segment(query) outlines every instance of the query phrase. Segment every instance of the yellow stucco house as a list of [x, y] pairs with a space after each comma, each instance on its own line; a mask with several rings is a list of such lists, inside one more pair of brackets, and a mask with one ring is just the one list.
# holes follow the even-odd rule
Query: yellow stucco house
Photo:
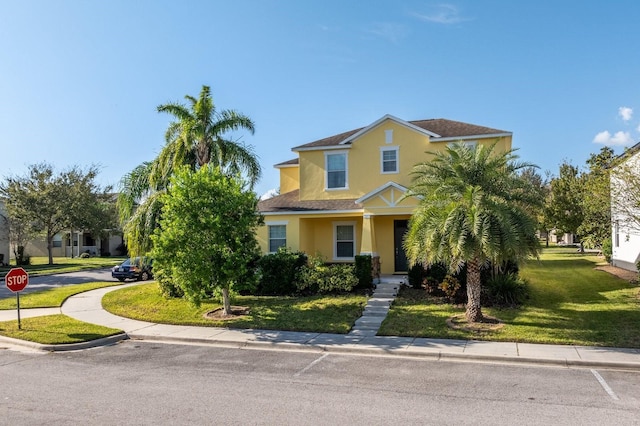
[[263, 253], [275, 252], [281, 246], [312, 255], [321, 255], [329, 262], [352, 262], [357, 254], [370, 254], [382, 274], [406, 273], [408, 269], [407, 260], [402, 244], [409, 220], [418, 200], [411, 198], [402, 199], [412, 180], [410, 173], [415, 164], [428, 159], [427, 151], [433, 152], [443, 150], [449, 143], [462, 142], [473, 145], [497, 143], [496, 150], [511, 149], [512, 133], [505, 131], [444, 119], [406, 121], [390, 115], [386, 115], [370, 125], [292, 148], [297, 158], [274, 165], [280, 172], [280, 195], [260, 202], [259, 209], [265, 219], [265, 225], [258, 230], [258, 237]]

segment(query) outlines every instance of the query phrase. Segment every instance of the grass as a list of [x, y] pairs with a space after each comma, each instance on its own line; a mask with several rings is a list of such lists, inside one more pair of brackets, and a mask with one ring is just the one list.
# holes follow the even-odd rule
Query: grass
[[[83, 270], [110, 267], [122, 262], [127, 257], [99, 257], [81, 258], [77, 257], [73, 258], [59, 257], [54, 257], [54, 265], [48, 265], [48, 257], [31, 257], [31, 265], [21, 266], [28, 272], [30, 276], [39, 276], [60, 273], [75, 272]], [[16, 265], [12, 265], [8, 267], [0, 267], [0, 278], [4, 278], [4, 275], [12, 268]]]
[[[39, 317], [21, 319], [21, 329], [18, 329], [18, 320], [0, 322], [0, 335], [13, 338], [44, 344], [65, 344], [83, 342], [111, 336], [122, 332], [121, 330], [85, 323], [63, 315], [59, 314]], [[20, 298], [21, 309], [28, 308], [59, 307], [69, 296], [98, 288], [119, 285], [119, 283], [111, 282], [95, 282], [83, 284], [65, 286], [53, 289], [24, 294]], [[16, 297], [0, 299], [0, 310], [16, 309]]]
[[18, 320], [4, 322], [0, 322], [0, 335], [17, 339], [29, 341], [44, 344], [66, 344], [84, 342], [89, 341], [122, 333], [121, 330], [85, 323], [71, 318], [61, 314], [55, 315], [21, 319], [21, 329], [18, 329]]
[[156, 283], [150, 283], [107, 293], [103, 299], [103, 308], [114, 314], [134, 319], [166, 324], [208, 326], [220, 327], [317, 332], [330, 333], [348, 333], [356, 319], [360, 317], [366, 303], [366, 297], [353, 295], [341, 296], [286, 297], [239, 296], [234, 299], [233, 305], [247, 306], [251, 309], [248, 315], [226, 320], [213, 320], [203, 317], [207, 312], [219, 308], [220, 304], [213, 301], [204, 302], [199, 309], [182, 299], [164, 299]]
[[396, 301], [380, 330], [379, 335], [398, 335], [403, 336], [562, 344], [640, 348], [640, 303], [638, 287], [605, 272], [593, 269], [601, 259], [596, 257], [577, 254], [574, 249], [555, 248], [544, 250], [540, 260], [528, 261], [521, 269], [521, 276], [529, 282], [530, 297], [525, 306], [517, 309], [483, 309], [483, 313], [499, 318], [505, 323], [504, 327], [496, 331], [480, 333], [451, 329], [446, 326], [446, 319], [453, 315], [463, 313], [464, 308], [436, 303], [434, 299], [427, 300], [424, 291], [404, 291]]
[[[32, 308], [36, 308], [59, 307], [69, 297], [75, 294], [99, 288], [120, 285], [120, 282], [93, 282], [90, 283], [62, 286], [58, 288], [23, 294], [20, 297], [20, 305], [21, 309]], [[17, 309], [16, 296], [11, 296], [7, 298], [0, 299], [0, 310]]]

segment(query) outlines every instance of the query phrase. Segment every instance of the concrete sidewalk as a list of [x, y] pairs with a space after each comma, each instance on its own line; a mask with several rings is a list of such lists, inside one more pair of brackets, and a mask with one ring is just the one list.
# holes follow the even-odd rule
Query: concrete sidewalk
[[[95, 290], [70, 297], [59, 310], [55, 308], [40, 312], [56, 313], [61, 312], [65, 315], [86, 322], [123, 330], [125, 334], [101, 341], [78, 345], [39, 346], [45, 350], [73, 350], [101, 344], [109, 344], [124, 338], [191, 344], [203, 344], [229, 347], [291, 350], [376, 355], [409, 356], [437, 360], [471, 360], [504, 363], [530, 363], [563, 366], [606, 368], [640, 369], [640, 349], [634, 349], [496, 342], [398, 337], [391, 337], [260, 330], [245, 330], [209, 327], [162, 325], [123, 318], [111, 314], [102, 309], [101, 300], [105, 293], [124, 287], [118, 286]], [[0, 321], [16, 319], [16, 311], [0, 311]], [[21, 316], [26, 317], [27, 310], [21, 310]]]

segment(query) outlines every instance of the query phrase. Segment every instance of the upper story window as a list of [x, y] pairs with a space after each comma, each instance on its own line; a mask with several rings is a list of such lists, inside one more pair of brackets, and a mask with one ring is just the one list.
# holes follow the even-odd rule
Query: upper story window
[[466, 147], [472, 150], [476, 148], [477, 144], [477, 141], [460, 141], [456, 142], [451, 142], [447, 145], [450, 147], [454, 146], [456, 144], [461, 144]]
[[344, 189], [348, 187], [347, 170], [347, 152], [333, 152], [331, 153], [326, 153], [325, 156], [326, 182], [326, 189]]
[[398, 147], [384, 147], [380, 149], [381, 155], [381, 174], [399, 173], [398, 156]]

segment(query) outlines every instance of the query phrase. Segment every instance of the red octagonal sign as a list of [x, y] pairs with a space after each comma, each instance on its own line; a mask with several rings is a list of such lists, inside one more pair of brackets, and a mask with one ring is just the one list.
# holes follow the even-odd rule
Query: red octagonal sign
[[10, 270], [5, 276], [5, 283], [7, 288], [13, 292], [19, 292], [23, 290], [28, 284], [29, 280], [29, 275], [23, 268], [19, 267]]

